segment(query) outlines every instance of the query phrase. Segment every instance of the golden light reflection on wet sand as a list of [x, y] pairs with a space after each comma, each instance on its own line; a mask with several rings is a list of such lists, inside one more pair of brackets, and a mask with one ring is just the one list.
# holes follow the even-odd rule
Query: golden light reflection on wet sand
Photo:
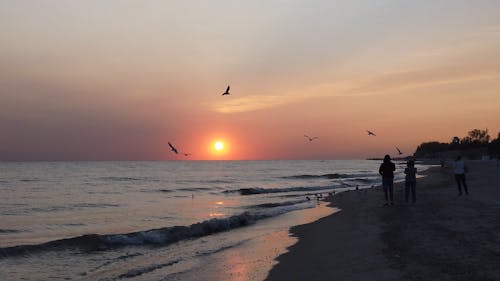
[[[257, 224], [249, 226], [259, 234], [257, 236], [243, 239], [244, 242], [237, 246], [228, 248], [213, 256], [208, 264], [205, 264], [206, 271], [200, 272], [208, 280], [231, 281], [251, 281], [264, 280], [273, 266], [277, 263], [276, 258], [287, 251], [287, 248], [291, 246], [297, 242], [297, 238], [290, 236], [288, 229], [290, 225], [298, 225], [312, 222], [322, 217], [329, 215], [338, 210], [326, 207], [322, 203], [315, 208], [291, 212], [280, 216], [261, 221]], [[245, 236], [246, 229], [243, 228], [231, 231], [233, 235]], [[222, 234], [220, 239], [223, 239], [224, 234]]]

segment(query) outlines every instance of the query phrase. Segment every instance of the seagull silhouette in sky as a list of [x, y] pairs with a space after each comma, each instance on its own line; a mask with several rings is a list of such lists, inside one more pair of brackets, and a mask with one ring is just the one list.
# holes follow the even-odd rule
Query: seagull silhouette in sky
[[222, 96], [226, 95], [230, 95], [230, 91], [229, 93], [230, 89], [230, 86], [228, 85], [226, 90], [222, 95]]
[[399, 148], [397, 146], [396, 148], [397, 150], [399, 155], [402, 155], [403, 154]]
[[367, 131], [368, 135], [372, 135], [375, 136], [377, 135], [372, 132], [368, 130]]
[[308, 135], [304, 135], [304, 137], [305, 137], [310, 141], [312, 141], [316, 139], [319, 139], [319, 137], [309, 137]]
[[176, 154], [178, 154], [178, 151], [169, 141], [168, 144], [171, 149], [171, 151], [172, 151]]
[[185, 157], [186, 155], [186, 157], [191, 155], [191, 153], [182, 153]]

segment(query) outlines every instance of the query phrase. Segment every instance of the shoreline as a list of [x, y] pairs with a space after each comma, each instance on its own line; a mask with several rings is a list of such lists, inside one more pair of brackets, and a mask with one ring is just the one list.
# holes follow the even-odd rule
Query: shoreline
[[494, 161], [468, 161], [469, 170], [468, 179], [470, 196], [457, 197], [457, 188], [449, 168], [433, 167], [423, 172], [427, 176], [417, 180], [417, 203], [413, 205], [404, 203], [404, 183], [396, 183], [394, 192], [395, 206], [383, 207], [383, 192], [380, 187], [345, 192], [329, 198], [330, 206], [342, 210], [310, 224], [295, 226], [290, 229], [291, 235], [298, 238], [298, 242], [290, 247], [288, 252], [277, 258], [278, 264], [270, 271], [266, 280], [270, 281], [287, 280], [500, 280], [500, 238], [498, 234], [500, 230], [500, 189], [496, 186], [500, 180], [500, 169]]

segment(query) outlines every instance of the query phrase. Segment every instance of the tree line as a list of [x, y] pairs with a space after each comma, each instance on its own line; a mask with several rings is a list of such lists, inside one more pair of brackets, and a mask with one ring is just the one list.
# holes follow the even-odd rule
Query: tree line
[[438, 141], [425, 142], [419, 145], [414, 153], [414, 157], [425, 158], [449, 158], [459, 154], [465, 155], [469, 158], [479, 158], [486, 156], [500, 158], [500, 132], [498, 133], [497, 138], [492, 140], [487, 129], [483, 130], [479, 129], [472, 129], [465, 137], [459, 138], [458, 136], [454, 136], [449, 143], [437, 142]]

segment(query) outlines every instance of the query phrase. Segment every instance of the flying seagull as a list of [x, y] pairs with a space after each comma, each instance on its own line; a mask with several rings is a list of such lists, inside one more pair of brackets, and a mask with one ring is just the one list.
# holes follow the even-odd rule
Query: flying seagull
[[312, 141], [316, 139], [319, 139], [319, 137], [309, 137], [308, 135], [304, 135], [304, 137], [305, 137], [310, 141]]
[[178, 154], [178, 151], [169, 141], [168, 144], [173, 152], [176, 154]]
[[186, 155], [186, 157], [191, 155], [191, 153], [182, 153], [185, 157]]
[[397, 146], [396, 148], [397, 150], [399, 155], [402, 155], [403, 154], [399, 148]]
[[368, 130], [367, 131], [368, 135], [372, 135], [375, 136], [377, 135], [372, 132]]
[[230, 91], [229, 93], [230, 89], [230, 86], [228, 85], [226, 90], [222, 95], [222, 96], [226, 95], [230, 95]]

